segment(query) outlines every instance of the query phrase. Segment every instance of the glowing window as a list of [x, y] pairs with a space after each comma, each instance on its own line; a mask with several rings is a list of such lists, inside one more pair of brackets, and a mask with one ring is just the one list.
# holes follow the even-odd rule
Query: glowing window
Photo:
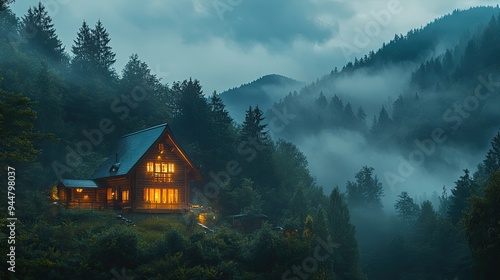
[[153, 170], [154, 165], [153, 162], [147, 162], [147, 172], [154, 172], [154, 168]]
[[179, 191], [178, 189], [154, 188], [145, 188], [144, 191], [144, 201], [153, 203], [174, 204], [178, 204], [179, 202]]
[[125, 202], [129, 201], [129, 190], [126, 190], [122, 191], [122, 201]]

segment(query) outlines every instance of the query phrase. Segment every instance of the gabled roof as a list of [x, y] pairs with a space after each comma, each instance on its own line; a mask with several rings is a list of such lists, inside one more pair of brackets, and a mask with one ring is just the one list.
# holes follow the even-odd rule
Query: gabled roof
[[61, 182], [65, 187], [70, 188], [99, 188], [93, 180], [89, 180], [69, 179], [62, 179]]
[[122, 136], [115, 146], [113, 152], [105, 162], [101, 164], [91, 177], [94, 179], [98, 179], [126, 175], [140, 160], [162, 135], [166, 135], [174, 144], [180, 155], [195, 172], [198, 178], [201, 178], [201, 174], [191, 161], [187, 158], [181, 148], [177, 144], [173, 138], [167, 123], [149, 128]]

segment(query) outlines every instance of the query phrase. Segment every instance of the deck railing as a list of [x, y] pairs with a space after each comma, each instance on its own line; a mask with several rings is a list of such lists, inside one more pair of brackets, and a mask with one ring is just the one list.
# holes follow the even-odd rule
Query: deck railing
[[66, 205], [70, 208], [79, 208], [98, 209], [104, 209], [106, 205], [107, 204], [103, 201], [96, 202], [94, 201], [77, 200], [75, 201], [71, 201]]

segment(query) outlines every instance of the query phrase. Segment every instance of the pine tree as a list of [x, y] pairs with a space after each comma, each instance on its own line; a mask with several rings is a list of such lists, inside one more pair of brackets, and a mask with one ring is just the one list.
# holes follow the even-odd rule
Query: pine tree
[[450, 198], [450, 204], [448, 210], [448, 214], [451, 222], [455, 224], [462, 220], [464, 213], [470, 210], [470, 200], [473, 195], [477, 193], [477, 187], [472, 179], [469, 174], [469, 170], [465, 168], [464, 174], [459, 180], [455, 182], [455, 188], [451, 190], [452, 194]]
[[330, 108], [335, 118], [340, 118], [344, 109], [344, 107], [343, 103], [339, 97], [335, 94], [332, 98], [331, 102], [330, 103]]
[[321, 110], [326, 108], [328, 104], [328, 102], [326, 98], [323, 93], [324, 92], [320, 92], [319, 98], [315, 100], [315, 102], [316, 106]]
[[9, 7], [9, 4], [15, 2], [12, 0], [0, 0], [0, 40], [4, 40], [6, 41], [13, 40], [13, 37], [19, 36], [17, 30], [19, 22], [17, 18], [14, 14]]
[[83, 21], [82, 25], [77, 33], [77, 37], [72, 47], [72, 51], [74, 56], [71, 62], [72, 69], [78, 74], [87, 74], [91, 72], [94, 66], [93, 42], [92, 33], [86, 21]]
[[92, 31], [92, 35], [93, 47], [94, 49], [92, 53], [94, 56], [93, 60], [94, 60], [96, 64], [96, 68], [101, 74], [111, 75], [114, 71], [111, 67], [116, 61], [115, 57], [115, 53], [113, 53], [111, 47], [109, 46], [110, 40], [109, 35], [105, 28], [103, 27], [102, 22], [98, 20], [95, 27]]
[[[136, 117], [146, 122], [146, 125], [154, 125], [159, 120], [163, 120], [165, 121], [171, 118], [171, 113], [170, 111], [172, 106], [168, 92], [168, 88], [166, 85], [162, 85], [159, 79], [152, 73], [148, 65], [140, 60], [137, 54], [131, 55], [128, 62], [122, 70], [122, 77], [118, 83], [118, 88], [121, 93], [132, 94], [145, 97], [135, 101], [141, 104], [140, 106], [149, 108], [149, 110], [131, 110], [131, 116]], [[130, 120], [126, 120], [126, 122], [130, 121], [132, 126], [136, 120], [131, 118]]]
[[356, 120], [356, 116], [354, 114], [351, 104], [348, 102], [344, 108], [343, 115], [343, 122], [344, 126], [345, 126], [352, 129], [355, 124]]
[[478, 170], [474, 174], [474, 182], [475, 180], [479, 186], [484, 186], [487, 181], [489, 176], [493, 173], [500, 169], [500, 133], [496, 133], [498, 134], [492, 139], [491, 143], [491, 147], [488, 151], [483, 162], [478, 165]]
[[383, 190], [382, 185], [379, 181], [376, 175], [374, 177], [373, 174], [374, 168], [366, 166], [363, 166], [361, 170], [355, 174], [356, 182], [348, 181], [347, 186], [347, 198], [350, 206], [355, 207], [360, 207], [374, 211], [381, 211], [383, 206], [382, 207], [381, 197], [383, 194]]
[[34, 160], [40, 151], [35, 148], [35, 143], [44, 137], [41, 133], [34, 131], [34, 123], [36, 119], [36, 111], [33, 110], [34, 103], [27, 97], [20, 94], [5, 91], [0, 88], [0, 167], [5, 170], [7, 162], [11, 163], [27, 163]]
[[390, 119], [388, 114], [383, 105], [380, 111], [377, 122], [378, 130], [381, 132], [386, 132], [389, 128], [391, 124], [392, 120]]
[[332, 253], [333, 261], [333, 271], [336, 276], [336, 279], [364, 279], [364, 275], [359, 270], [359, 257], [358, 244], [355, 235], [355, 228], [350, 219], [349, 210], [342, 197], [338, 187], [335, 187], [332, 191], [329, 197], [328, 219], [329, 227], [328, 227], [333, 244], [338, 244], [338, 248], [334, 248]]
[[392, 119], [394, 122], [399, 124], [403, 122], [405, 117], [408, 113], [406, 104], [402, 95], [399, 95], [397, 99], [393, 102], [393, 108]]
[[441, 196], [439, 196], [439, 210], [438, 212], [441, 218], [442, 216], [443, 218], [448, 216], [448, 211], [450, 200], [445, 186], [443, 186]]
[[[203, 155], [202, 151], [207, 151], [213, 148], [213, 141], [210, 136], [212, 127], [210, 107], [205, 97], [204, 97], [202, 88], [198, 80], [192, 80], [191, 78], [182, 82], [175, 82], [172, 87], [172, 93], [174, 100], [174, 119], [172, 123], [172, 128], [177, 127], [177, 137], [186, 143], [191, 143], [197, 147], [192, 149], [200, 149], [197, 156], [202, 157]], [[211, 162], [207, 157], [206, 162]]]
[[473, 264], [475, 279], [496, 279], [500, 273], [500, 253], [500, 222], [500, 172], [496, 171], [489, 179], [484, 193], [484, 197], [474, 197], [472, 201], [472, 207], [470, 212], [466, 216], [465, 222], [466, 230], [466, 234], [473, 259]]
[[409, 197], [408, 193], [404, 190], [399, 196], [398, 194], [398, 199], [395, 204], [395, 208], [397, 213], [397, 215], [406, 225], [410, 225], [416, 221], [419, 214], [420, 209], [418, 205], [414, 202], [413, 198]]
[[317, 210], [316, 215], [314, 220], [315, 222], [313, 226], [313, 231], [315, 235], [323, 239], [323, 240], [327, 240], [328, 234], [327, 221], [325, 215], [325, 214], [321, 205], [319, 205]]
[[431, 202], [427, 200], [422, 203], [416, 222], [416, 226], [417, 224], [416, 230], [417, 238], [421, 243], [428, 244], [432, 239], [436, 230], [438, 223], [437, 213], [435, 212]]
[[443, 62], [442, 63], [444, 70], [448, 73], [450, 73], [453, 69], [454, 65], [454, 61], [452, 53], [450, 49], [447, 49], [443, 58]]
[[307, 203], [306, 198], [304, 194], [304, 192], [301, 186], [299, 186], [295, 191], [295, 192], [292, 198], [290, 208], [291, 208], [293, 217], [299, 221], [303, 222], [305, 218], [308, 211]]
[[39, 2], [37, 7], [29, 8], [26, 15], [23, 17], [21, 27], [21, 34], [28, 43], [27, 46], [31, 46], [31, 49], [40, 51], [44, 55], [57, 62], [59, 62], [65, 57], [64, 52], [64, 48], [56, 33], [52, 20], [41, 1]]
[[491, 142], [491, 147], [487, 153], [486, 157], [483, 162], [483, 163], [485, 167], [485, 171], [487, 174], [491, 174], [495, 172], [500, 169], [500, 131], [493, 139]]
[[265, 119], [263, 116], [263, 112], [256, 106], [253, 110], [251, 106], [246, 112], [245, 119], [242, 126], [241, 137], [243, 141], [247, 141], [250, 139], [257, 138], [261, 143], [265, 144], [267, 141], [267, 131], [264, 130], [268, 125], [261, 122]]
[[101, 21], [98, 20], [94, 29], [90, 29], [86, 22], [84, 21], [79, 31], [72, 47], [72, 51], [74, 55], [72, 62], [72, 67], [78, 74], [93, 75], [98, 75], [105, 78], [110, 78], [114, 75], [114, 71], [111, 67], [115, 62], [115, 53], [113, 53], [109, 45], [110, 41], [109, 34], [103, 26]]
[[364, 110], [360, 105], [359, 107], [356, 116], [356, 117], [358, 121], [362, 126], [366, 125], [366, 118], [367, 116]]
[[0, 0], [0, 12], [3, 12], [7, 10], [8, 8], [9, 10], [9, 5], [13, 3], [16, 0]]

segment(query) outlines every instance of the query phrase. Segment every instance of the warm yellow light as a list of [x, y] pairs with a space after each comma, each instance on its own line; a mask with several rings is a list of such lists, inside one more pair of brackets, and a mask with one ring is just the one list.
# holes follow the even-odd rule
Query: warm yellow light
[[205, 214], [199, 214], [198, 217], [198, 222], [202, 224], [205, 224]]
[[78, 188], [77, 187], [76, 192], [80, 193], [84, 190], [82, 188]]
[[85, 200], [89, 198], [89, 196], [88, 195], [84, 195], [84, 198]]
[[157, 159], [161, 159], [161, 156], [158, 156]]
[[58, 193], [57, 185], [56, 187], [55, 185], [52, 189], [52, 191], [51, 196], [53, 200], [59, 200]]
[[147, 172], [153, 172], [154, 170], [154, 166], [153, 162], [147, 162]]

